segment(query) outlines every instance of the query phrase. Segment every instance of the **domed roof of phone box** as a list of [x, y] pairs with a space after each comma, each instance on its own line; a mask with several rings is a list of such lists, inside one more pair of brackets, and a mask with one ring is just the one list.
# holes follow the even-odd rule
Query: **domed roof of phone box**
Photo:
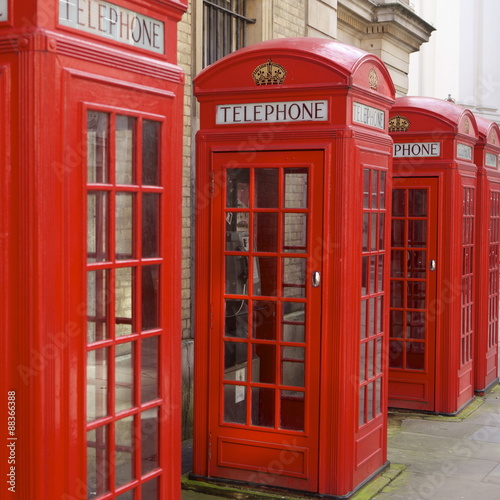
[[[293, 89], [322, 88], [325, 92], [339, 88], [346, 90], [352, 87], [366, 91], [372, 95], [385, 96], [393, 101], [395, 94], [395, 89], [388, 70], [381, 60], [375, 55], [337, 41], [308, 37], [286, 38], [262, 42], [240, 49], [226, 56], [207, 67], [194, 79], [196, 95], [200, 96], [216, 92], [237, 93], [256, 92], [274, 92], [281, 89]], [[253, 75], [256, 68], [269, 60], [281, 66], [286, 72], [283, 82], [278, 85], [256, 85]]]

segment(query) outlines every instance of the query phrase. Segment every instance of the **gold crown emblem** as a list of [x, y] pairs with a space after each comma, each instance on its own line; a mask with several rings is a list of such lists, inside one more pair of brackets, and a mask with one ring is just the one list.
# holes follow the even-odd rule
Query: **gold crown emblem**
[[270, 58], [266, 63], [260, 65], [253, 71], [252, 75], [256, 85], [274, 85], [283, 83], [287, 72], [284, 67], [279, 64], [273, 62]]
[[378, 86], [378, 76], [374, 68], [371, 68], [369, 72], [368, 79], [370, 88], [374, 89], [372, 90], [377, 90]]
[[464, 130], [466, 134], [469, 134], [470, 132], [470, 123], [468, 119], [469, 118], [465, 118], [464, 126]]
[[389, 132], [405, 132], [409, 129], [410, 125], [410, 121], [407, 118], [403, 117], [402, 118], [399, 114], [389, 120]]

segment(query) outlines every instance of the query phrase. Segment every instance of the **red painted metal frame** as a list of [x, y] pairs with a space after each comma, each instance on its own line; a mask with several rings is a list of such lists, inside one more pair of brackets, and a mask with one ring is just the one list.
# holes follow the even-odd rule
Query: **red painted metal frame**
[[[164, 138], [169, 145], [164, 149], [167, 181], [171, 194], [166, 212], [168, 232], [164, 232], [163, 246], [168, 249], [171, 267], [166, 274], [165, 303], [171, 312], [164, 313], [166, 327], [172, 334], [165, 336], [165, 354], [172, 373], [161, 382], [168, 403], [164, 407], [164, 441], [162, 462], [170, 468], [162, 487], [165, 498], [179, 499], [180, 447], [180, 217], [181, 195], [183, 76], [176, 64], [176, 25], [187, 6], [187, 1], [161, 1], [126, 0], [112, 2], [125, 8], [165, 20], [165, 55], [155, 55], [57, 25], [58, 1], [28, 0], [9, 4], [9, 21], [0, 25], [0, 108], [4, 120], [0, 129], [2, 202], [0, 250], [6, 271], [2, 272], [2, 354], [5, 358], [0, 386], [2, 395], [14, 390], [16, 394], [16, 491], [18, 498], [36, 498], [42, 500], [86, 498], [85, 417], [85, 260], [84, 165], [83, 100], [106, 106], [120, 106], [139, 111], [155, 112], [159, 103], [163, 103], [171, 125]], [[3, 445], [0, 455], [2, 477], [6, 477], [7, 448]], [[3, 424], [0, 434], [4, 443], [7, 426]]]
[[390, 113], [391, 118], [399, 115], [409, 120], [409, 130], [390, 132], [395, 143], [440, 142], [440, 153], [439, 157], [394, 158], [393, 169], [394, 176], [407, 177], [434, 177], [438, 179], [438, 211], [437, 215], [438, 237], [437, 280], [438, 297], [435, 305], [436, 315], [436, 372], [434, 413], [454, 414], [473, 399], [473, 363], [471, 358], [462, 364], [461, 331], [462, 303], [462, 248], [463, 196], [464, 188], [475, 189], [477, 170], [472, 154], [470, 159], [460, 158], [456, 152], [459, 143], [473, 149], [478, 139], [477, 125], [474, 115], [468, 110], [449, 102], [431, 98], [417, 97], [399, 97]]
[[[242, 49], [207, 68], [195, 80], [195, 92], [201, 105], [201, 126], [197, 138], [197, 229], [196, 252], [196, 313], [195, 378], [194, 477], [209, 477], [209, 460], [217, 460], [216, 436], [210, 436], [208, 425], [212, 402], [208, 396], [213, 362], [211, 337], [219, 334], [212, 329], [212, 311], [219, 299], [211, 295], [211, 281], [218, 278], [211, 271], [212, 254], [223, 251], [212, 237], [212, 219], [222, 215], [215, 212], [212, 197], [220, 182], [212, 168], [214, 153], [226, 151], [252, 159], [254, 151], [296, 151], [319, 150], [324, 152], [323, 207], [323, 238], [317, 250], [323, 263], [322, 296], [321, 359], [319, 433], [319, 470], [309, 470], [309, 475], [317, 476], [317, 493], [324, 495], [346, 495], [386, 465], [387, 392], [385, 380], [382, 386], [381, 411], [373, 420], [360, 427], [358, 423], [360, 381], [359, 377], [363, 183], [363, 167], [387, 172], [387, 189], [390, 190], [391, 142], [385, 131], [353, 122], [353, 101], [385, 111], [384, 128], [394, 96], [394, 87], [386, 69], [376, 57], [337, 42], [308, 38], [299, 38], [266, 42]], [[313, 100], [328, 99], [330, 112], [327, 121], [321, 122], [216, 125], [215, 120], [216, 104]], [[286, 68], [287, 79], [282, 85], [255, 85], [251, 75], [255, 68], [270, 59]], [[370, 69], [378, 76], [377, 90], [369, 85]], [[387, 224], [383, 239], [388, 249], [390, 235]], [[388, 315], [384, 308], [384, 333], [388, 328]], [[255, 474], [248, 470], [247, 481], [255, 481]], [[384, 289], [388, 290], [388, 272], [384, 273]], [[273, 486], [287, 484], [277, 477]], [[383, 362], [383, 379], [387, 369], [385, 356]], [[263, 463], [262, 472], [270, 472]]]
[[499, 295], [499, 230], [500, 176], [499, 165], [500, 143], [500, 129], [496, 123], [480, 117], [476, 117], [479, 133], [479, 140], [475, 148], [475, 161], [478, 168], [477, 195], [476, 256], [476, 266], [475, 297], [476, 305], [475, 328], [474, 357], [474, 388], [477, 393], [482, 394], [498, 381], [498, 326], [499, 312], [498, 307]]

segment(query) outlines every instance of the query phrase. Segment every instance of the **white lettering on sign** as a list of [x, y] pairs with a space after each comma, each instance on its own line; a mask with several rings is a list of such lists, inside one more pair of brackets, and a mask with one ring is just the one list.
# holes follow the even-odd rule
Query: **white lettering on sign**
[[458, 142], [457, 147], [457, 157], [463, 159], [472, 160], [472, 147]]
[[371, 107], [361, 103], [353, 102], [353, 121], [359, 123], [380, 129], [385, 130], [385, 112], [376, 108]]
[[486, 153], [486, 155], [485, 162], [486, 166], [492, 167], [496, 169], [497, 167], [497, 156], [491, 153]]
[[269, 102], [265, 103], [251, 103], [218, 105], [216, 111], [216, 124], [257, 123], [295, 122], [306, 121], [324, 121], [328, 120], [328, 101], [324, 100], [316, 101]]
[[164, 53], [164, 23], [158, 20], [115, 5], [102, 0], [59, 0], [59, 24], [119, 42], [162, 54]]
[[0, 22], [9, 20], [8, 19], [8, 0], [0, 0]]
[[425, 143], [398, 143], [393, 145], [393, 157], [440, 157], [440, 142], [427, 142]]

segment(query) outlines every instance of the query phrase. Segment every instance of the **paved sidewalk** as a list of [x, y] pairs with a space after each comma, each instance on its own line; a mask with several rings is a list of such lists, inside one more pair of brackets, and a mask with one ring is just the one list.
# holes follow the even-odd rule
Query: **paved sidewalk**
[[[500, 500], [500, 386], [496, 386], [492, 392], [480, 398], [455, 417], [445, 417], [430, 415], [419, 415], [404, 413], [390, 415], [388, 444], [389, 448], [388, 457], [392, 465], [389, 472], [353, 496], [353, 500]], [[220, 496], [192, 491], [183, 491], [182, 500], [220, 500]], [[258, 498], [258, 495], [249, 497], [245, 491], [225, 497], [235, 499]], [[280, 499], [293, 498], [279, 495]]]

